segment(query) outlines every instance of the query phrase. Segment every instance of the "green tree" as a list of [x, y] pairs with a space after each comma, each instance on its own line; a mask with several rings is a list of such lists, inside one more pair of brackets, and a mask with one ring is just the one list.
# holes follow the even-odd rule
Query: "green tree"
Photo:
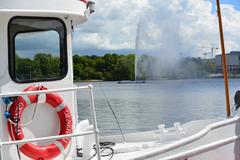
[[113, 54], [108, 53], [101, 57], [96, 55], [90, 56], [83, 56], [75, 55], [73, 56], [74, 68], [74, 79], [77, 80], [90, 80], [94, 79], [99, 80], [105, 80], [109, 81], [118, 80], [133, 80], [135, 76], [134, 75], [135, 56], [132, 54], [127, 55], [123, 55]]

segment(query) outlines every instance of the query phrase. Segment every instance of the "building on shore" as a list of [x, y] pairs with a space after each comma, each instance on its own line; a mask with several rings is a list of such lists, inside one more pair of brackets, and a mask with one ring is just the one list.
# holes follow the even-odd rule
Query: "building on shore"
[[[226, 55], [227, 64], [228, 72], [232, 74], [239, 74], [240, 72], [240, 51], [233, 51], [227, 54]], [[216, 73], [223, 73], [222, 60], [222, 55], [216, 55], [215, 59], [216, 61]]]

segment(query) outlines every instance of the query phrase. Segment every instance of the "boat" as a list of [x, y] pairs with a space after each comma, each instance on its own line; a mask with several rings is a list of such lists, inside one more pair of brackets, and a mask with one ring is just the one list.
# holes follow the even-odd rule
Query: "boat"
[[133, 84], [142, 83], [146, 83], [146, 81], [145, 80], [141, 80], [129, 81], [126, 80], [122, 81], [118, 81], [118, 84]]
[[[99, 136], [93, 92], [94, 88], [91, 84], [84, 86], [75, 86], [73, 82], [72, 51], [71, 43], [72, 39], [72, 34], [74, 26], [84, 23], [94, 11], [94, 2], [83, 0], [30, 0], [1, 0], [0, 11], [1, 24], [0, 25], [0, 51], [1, 56], [0, 85], [1, 90], [0, 94], [1, 100], [0, 115], [0, 160], [27, 160], [31, 159], [38, 160], [60, 160], [64, 159], [69, 160], [88, 160], [92, 159], [105, 160], [155, 160], [240, 160], [240, 142], [239, 136], [240, 128], [239, 115], [232, 116], [229, 107], [229, 101], [226, 64], [224, 64], [224, 72], [226, 92], [226, 96], [227, 116], [214, 119], [192, 121], [186, 124], [174, 123], [172, 127], [166, 128], [164, 124], [159, 124], [158, 130], [135, 133], [106, 136]], [[92, 119], [78, 122], [78, 113], [76, 99], [79, 90], [85, 90], [89, 92], [89, 96]], [[224, 55], [224, 42], [221, 24], [220, 6], [217, 0], [218, 8], [219, 25], [221, 38], [223, 55]]]

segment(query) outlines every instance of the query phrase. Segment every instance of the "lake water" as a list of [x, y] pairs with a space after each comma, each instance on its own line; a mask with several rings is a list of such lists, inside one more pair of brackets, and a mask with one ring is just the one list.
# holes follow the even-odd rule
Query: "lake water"
[[[140, 131], [144, 131], [156, 129], [158, 125], [163, 123], [167, 126], [172, 126], [173, 122], [179, 122], [184, 123], [192, 120], [205, 119], [219, 117], [226, 117], [225, 104], [225, 100], [224, 83], [223, 79], [202, 79], [200, 80], [177, 80], [155, 81], [150, 81], [144, 84], [119, 84], [116, 82], [100, 82], [92, 83], [94, 86], [95, 106], [96, 104], [98, 126], [102, 135], [115, 134], [119, 134], [119, 130], [113, 115], [107, 103], [107, 99], [109, 101], [120, 123], [122, 129], [124, 133], [128, 133]], [[90, 115], [88, 95], [88, 92], [84, 91], [79, 91], [77, 99], [78, 97], [79, 120], [89, 119]], [[229, 79], [231, 106], [234, 104], [233, 98], [236, 90], [240, 88], [240, 79]], [[86, 85], [89, 83], [77, 83], [77, 85]], [[104, 97], [103, 91], [108, 99]]]

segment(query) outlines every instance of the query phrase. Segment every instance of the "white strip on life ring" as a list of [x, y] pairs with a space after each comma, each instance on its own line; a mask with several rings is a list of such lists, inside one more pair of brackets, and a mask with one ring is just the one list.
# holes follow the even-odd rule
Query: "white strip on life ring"
[[46, 95], [44, 94], [40, 94], [38, 97], [38, 102], [36, 103], [46, 103]]

